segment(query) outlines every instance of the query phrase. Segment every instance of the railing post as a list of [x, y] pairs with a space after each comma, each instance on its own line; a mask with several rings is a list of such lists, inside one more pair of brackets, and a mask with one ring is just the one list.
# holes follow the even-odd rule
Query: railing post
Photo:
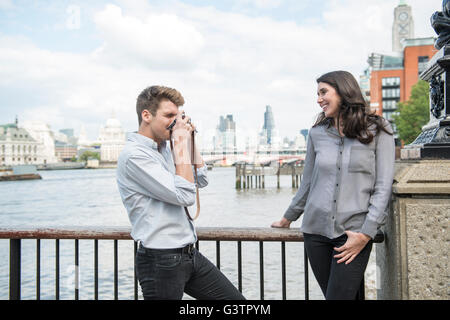
[[305, 296], [305, 300], [309, 300], [309, 274], [308, 261], [308, 257], [306, 249], [303, 242], [304, 252], [304, 280]]
[[264, 300], [264, 253], [263, 246], [264, 242], [263, 241], [259, 241], [260, 260], [260, 300]]
[[357, 294], [356, 300], [365, 300], [365, 280], [364, 276], [363, 276], [360, 286], [360, 287]]
[[280, 189], [280, 177], [281, 165], [279, 161], [278, 165], [277, 178], [277, 188]]
[[236, 189], [241, 189], [241, 166], [242, 165], [238, 164], [236, 166]]
[[[113, 230], [109, 229], [101, 230], [94, 230], [90, 229], [82, 230], [78, 228], [68, 229], [50, 229], [46, 230], [34, 229], [6, 229], [0, 228], [0, 239], [10, 239], [10, 300], [21, 300], [21, 239], [37, 239], [36, 250], [36, 299], [40, 298], [41, 268], [40, 264], [41, 248], [40, 239], [55, 239], [55, 299], [60, 300], [60, 239], [75, 239], [75, 299], [79, 299], [79, 243], [79, 239], [94, 239], [94, 298], [98, 300], [98, 268], [99, 258], [98, 241], [103, 239], [114, 240], [114, 299], [119, 299], [119, 265], [118, 261], [119, 253], [118, 240], [132, 240], [129, 233], [129, 229], [124, 229]], [[202, 241], [216, 241], [216, 258], [217, 267], [220, 268], [221, 249], [220, 241], [237, 241], [238, 257], [238, 287], [242, 293], [242, 241], [250, 241], [259, 242], [259, 263], [260, 297], [261, 301], [265, 298], [264, 259], [264, 241], [280, 241], [282, 248], [282, 298], [286, 300], [286, 261], [285, 242], [302, 242], [303, 238], [297, 230], [279, 230], [271, 228], [198, 228], [198, 239]], [[305, 272], [305, 299], [309, 299], [308, 270], [308, 262], [305, 250], [304, 260]], [[138, 281], [135, 277], [134, 299], [138, 299]], [[377, 236], [374, 242], [380, 242], [384, 240]], [[136, 255], [137, 247], [136, 242], [134, 248]], [[199, 249], [199, 240], [195, 247]]]
[[21, 239], [11, 239], [10, 242], [10, 300], [20, 300], [21, 298]]

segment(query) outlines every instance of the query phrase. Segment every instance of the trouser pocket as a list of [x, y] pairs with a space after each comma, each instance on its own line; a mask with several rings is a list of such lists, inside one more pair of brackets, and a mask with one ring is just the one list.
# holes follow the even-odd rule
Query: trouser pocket
[[182, 255], [179, 253], [172, 253], [150, 254], [138, 251], [136, 258], [136, 271], [139, 283], [145, 300], [153, 299], [162, 300], [180, 300], [183, 295], [186, 277], [182, 262]]

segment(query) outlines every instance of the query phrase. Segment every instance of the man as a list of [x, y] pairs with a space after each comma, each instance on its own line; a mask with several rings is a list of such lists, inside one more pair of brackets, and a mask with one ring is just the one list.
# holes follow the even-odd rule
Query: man
[[[140, 243], [136, 257], [136, 272], [145, 299], [181, 299], [184, 292], [197, 299], [245, 299], [242, 295], [220, 271], [194, 247], [197, 237], [193, 223], [188, 212], [185, 208], [194, 204], [196, 193], [196, 183], [200, 188], [207, 185], [207, 170], [199, 152], [195, 150], [195, 166], [199, 173], [195, 182], [191, 161], [190, 149], [188, 142], [195, 127], [188, 117], [183, 117], [179, 109], [184, 103], [184, 98], [176, 89], [159, 86], [153, 86], [143, 90], [137, 99], [136, 109], [139, 123], [139, 132], [131, 134], [118, 160], [117, 181], [122, 200], [127, 210], [132, 227], [131, 237]], [[170, 138], [170, 132], [167, 128], [177, 119], [173, 129], [173, 153], [167, 142]]]

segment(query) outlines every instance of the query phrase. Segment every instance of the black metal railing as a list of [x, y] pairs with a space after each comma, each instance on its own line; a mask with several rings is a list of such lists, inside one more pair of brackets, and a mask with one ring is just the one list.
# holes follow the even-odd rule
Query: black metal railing
[[[36, 239], [36, 300], [41, 299], [41, 239], [55, 239], [55, 299], [60, 300], [60, 239], [71, 239], [75, 241], [75, 283], [78, 284], [79, 252], [79, 240], [94, 240], [94, 299], [99, 300], [99, 255], [98, 240], [114, 240], [114, 299], [119, 300], [119, 271], [118, 240], [132, 240], [129, 228], [108, 227], [96, 228], [57, 227], [59, 228], [0, 228], [0, 239], [10, 239], [10, 276], [9, 296], [10, 300], [21, 300], [21, 258], [22, 239]], [[259, 242], [259, 265], [260, 299], [264, 301], [264, 242], [280, 242], [281, 246], [282, 300], [286, 300], [286, 242], [303, 242], [303, 234], [297, 229], [251, 228], [213, 228], [199, 227], [197, 229], [198, 241], [195, 246], [200, 249], [200, 242], [207, 241], [216, 241], [216, 265], [220, 270], [221, 264], [221, 242], [226, 241], [237, 242], [237, 266], [238, 288], [242, 293], [242, 242]], [[303, 272], [304, 276], [304, 294], [305, 300], [309, 300], [309, 286], [308, 257], [304, 248]], [[138, 301], [138, 280], [134, 272], [134, 299]], [[357, 299], [365, 300], [363, 279]], [[384, 242], [384, 235], [379, 232], [374, 240], [375, 243]], [[76, 284], [74, 294], [75, 300], [79, 300], [79, 289]], [[134, 255], [137, 250], [137, 243], [134, 241]]]

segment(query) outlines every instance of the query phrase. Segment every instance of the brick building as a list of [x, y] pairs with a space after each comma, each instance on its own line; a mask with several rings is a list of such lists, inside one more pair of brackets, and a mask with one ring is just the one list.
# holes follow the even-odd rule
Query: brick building
[[407, 101], [411, 94], [412, 86], [418, 82], [420, 73], [426, 68], [427, 63], [437, 51], [434, 47], [434, 38], [407, 39], [403, 40], [404, 46], [403, 54], [395, 55], [385, 55], [374, 53], [369, 57], [369, 63], [371, 71], [370, 76], [370, 105], [373, 110], [387, 119], [391, 120], [397, 109], [397, 103]]
[[[368, 61], [369, 66], [360, 77], [360, 82], [363, 93], [366, 99], [370, 104], [371, 109], [391, 122], [395, 131], [396, 129], [393, 117], [397, 112], [397, 103], [409, 100], [411, 93], [412, 87], [418, 82], [420, 73], [425, 70], [428, 62], [434, 55], [437, 51], [434, 47], [435, 38], [431, 37], [425, 38], [414, 38], [414, 24], [411, 7], [403, 0], [399, 4], [394, 10], [394, 17], [392, 31], [392, 52], [387, 54], [373, 53], [369, 56]], [[397, 147], [402, 143], [398, 139], [398, 135], [396, 131], [395, 133]]]

